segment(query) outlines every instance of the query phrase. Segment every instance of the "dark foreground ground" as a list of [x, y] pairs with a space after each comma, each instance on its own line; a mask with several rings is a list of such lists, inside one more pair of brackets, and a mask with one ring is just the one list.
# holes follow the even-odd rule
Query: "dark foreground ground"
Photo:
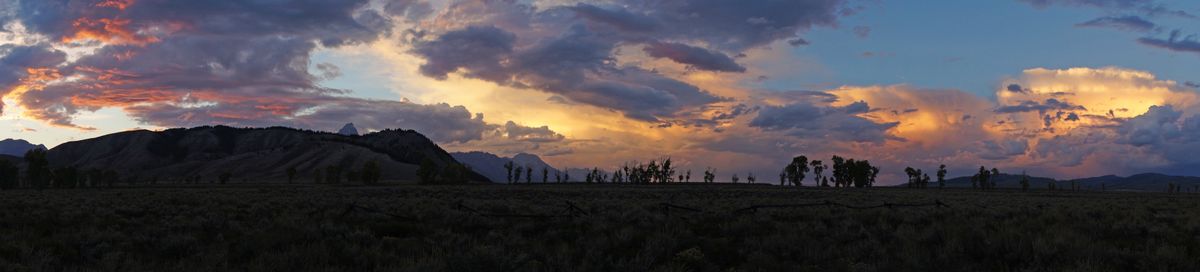
[[[0, 192], [0, 271], [219, 271], [238, 270], [269, 271], [885, 271], [1200, 271], [1200, 195], [1143, 193], [1060, 193], [879, 188], [868, 190], [798, 189], [757, 186], [577, 186], [323, 187], [163, 188]], [[766, 207], [783, 204], [793, 207]]]

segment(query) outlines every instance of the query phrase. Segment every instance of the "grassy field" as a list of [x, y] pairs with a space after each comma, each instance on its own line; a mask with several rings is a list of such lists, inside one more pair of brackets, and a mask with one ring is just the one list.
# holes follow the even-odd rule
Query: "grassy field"
[[[564, 186], [344, 187], [134, 188], [95, 190], [0, 191], [0, 271], [94, 270], [99, 271], [353, 271], [374, 270], [397, 271], [1156, 271], [1200, 271], [1200, 195], [1140, 193], [976, 191], [886, 188], [846, 190], [760, 186]], [[797, 205], [793, 207], [768, 207], [763, 205]]]

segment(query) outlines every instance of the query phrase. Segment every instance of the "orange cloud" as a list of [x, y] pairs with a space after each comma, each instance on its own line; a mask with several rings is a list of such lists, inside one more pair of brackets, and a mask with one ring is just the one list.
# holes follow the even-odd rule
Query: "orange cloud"
[[61, 38], [61, 42], [66, 43], [72, 43], [93, 40], [103, 42], [107, 44], [121, 44], [144, 45], [150, 43], [154, 43], [160, 40], [156, 37], [143, 35], [134, 30], [129, 27], [131, 21], [127, 19], [121, 19], [101, 18], [97, 19], [85, 18], [80, 18], [73, 21], [74, 33]]
[[171, 101], [175, 101], [179, 99], [177, 94], [169, 91], [146, 89], [107, 89], [94, 92], [80, 93], [75, 95], [70, 98], [70, 102], [75, 105], [92, 108], [115, 107], [122, 107], [142, 103], [149, 103]]
[[134, 0], [106, 0], [95, 5], [98, 7], [108, 7], [115, 8], [119, 10], [124, 10], [135, 2]]

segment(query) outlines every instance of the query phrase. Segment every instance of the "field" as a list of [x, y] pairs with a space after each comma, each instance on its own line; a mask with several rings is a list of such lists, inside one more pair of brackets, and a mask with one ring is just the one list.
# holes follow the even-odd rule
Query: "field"
[[216, 188], [129, 188], [0, 192], [0, 271], [216, 271], [239, 270], [268, 271], [888, 271], [1200, 271], [1200, 194], [980, 191], [894, 188], [852, 189], [779, 188], [772, 186], [554, 186], [412, 186], [366, 187], [260, 186]]

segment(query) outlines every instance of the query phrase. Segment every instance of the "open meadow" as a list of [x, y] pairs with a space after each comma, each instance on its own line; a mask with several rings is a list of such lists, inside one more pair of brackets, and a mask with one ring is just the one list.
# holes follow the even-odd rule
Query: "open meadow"
[[847, 189], [790, 188], [744, 185], [590, 185], [325, 187], [280, 185], [207, 188], [138, 188], [0, 191], [0, 271], [90, 270], [99, 271], [216, 271], [241, 270], [308, 271], [917, 271], [1200, 271], [1200, 195], [1156, 193], [938, 190], [893, 188]]

